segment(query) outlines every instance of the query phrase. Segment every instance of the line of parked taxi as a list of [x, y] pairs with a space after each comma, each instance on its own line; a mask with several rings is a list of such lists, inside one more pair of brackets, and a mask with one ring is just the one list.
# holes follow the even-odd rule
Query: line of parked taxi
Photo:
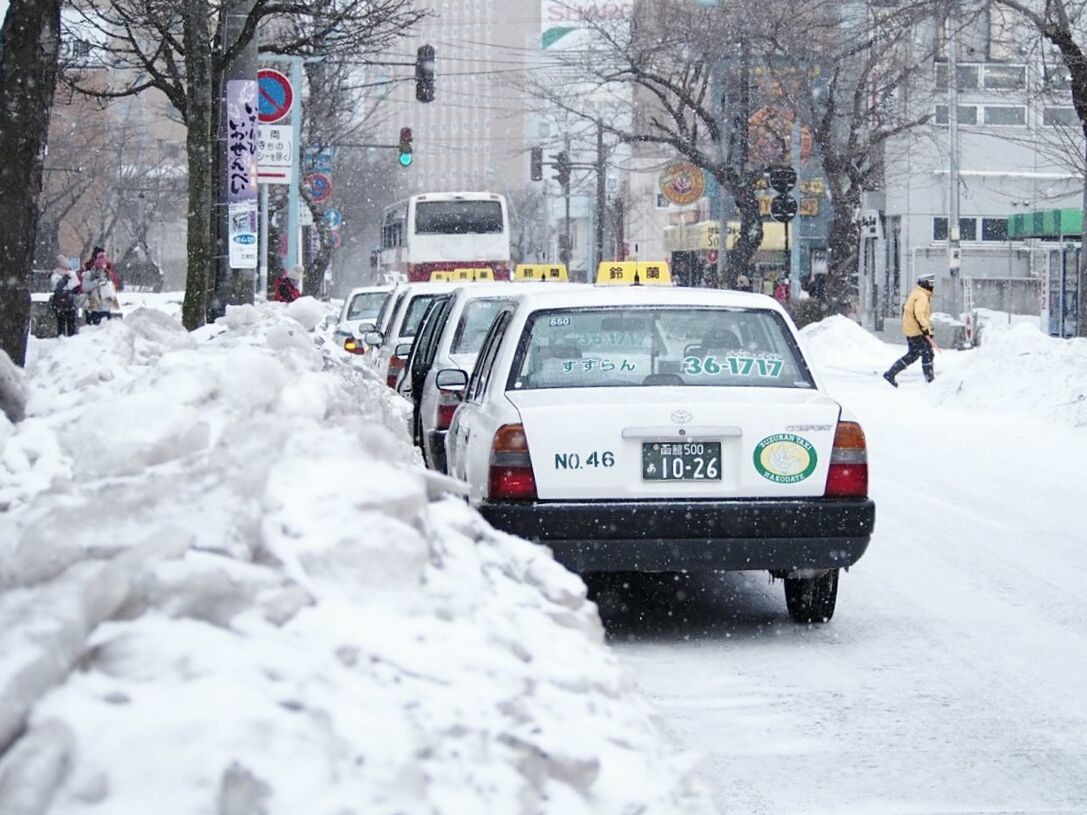
[[445, 280], [357, 290], [346, 300], [337, 331], [412, 405], [412, 433], [428, 466], [466, 482], [470, 500], [494, 527], [548, 546], [558, 560], [577, 572], [676, 572], [762, 570], [783, 581], [787, 611], [797, 623], [826, 622], [835, 611], [840, 573], [866, 552], [874, 526], [874, 502], [868, 497], [867, 440], [857, 420], [824, 390], [803, 353], [795, 325], [773, 298], [741, 292], [673, 287], [666, 263], [602, 263], [595, 285], [568, 283], [561, 267], [518, 269], [519, 282]]

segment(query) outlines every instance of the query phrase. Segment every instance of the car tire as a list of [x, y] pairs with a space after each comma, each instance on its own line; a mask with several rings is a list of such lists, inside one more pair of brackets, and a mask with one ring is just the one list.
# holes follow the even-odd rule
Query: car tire
[[828, 622], [833, 616], [835, 609], [839, 578], [839, 569], [833, 569], [818, 577], [812, 578], [785, 578], [785, 597], [790, 618], [797, 623], [807, 624]]

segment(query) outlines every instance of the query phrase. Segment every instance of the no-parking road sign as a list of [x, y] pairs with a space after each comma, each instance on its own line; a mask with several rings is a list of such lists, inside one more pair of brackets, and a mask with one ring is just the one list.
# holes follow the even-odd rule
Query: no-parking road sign
[[315, 203], [320, 203], [327, 200], [332, 195], [332, 182], [328, 175], [323, 173], [312, 173], [305, 177], [306, 186], [309, 188], [312, 198]]
[[289, 114], [293, 106], [294, 96], [291, 84], [287, 76], [275, 69], [259, 69], [258, 74], [259, 98], [259, 108], [258, 115], [261, 123], [270, 124], [281, 121]]

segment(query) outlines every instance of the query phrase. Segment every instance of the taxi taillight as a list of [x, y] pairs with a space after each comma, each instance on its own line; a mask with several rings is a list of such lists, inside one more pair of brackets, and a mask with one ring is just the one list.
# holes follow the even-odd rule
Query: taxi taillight
[[838, 422], [833, 445], [825, 493], [828, 497], [868, 497], [868, 475], [865, 433], [857, 422]]
[[450, 427], [455, 412], [461, 403], [461, 398], [459, 393], [449, 392], [439, 390], [435, 425], [437, 430], [446, 430]]
[[365, 344], [353, 338], [347, 338], [344, 342], [344, 350], [350, 353], [359, 355], [366, 352]]
[[399, 357], [394, 353], [389, 359], [386, 378], [388, 387], [395, 389], [396, 387], [400, 372], [405, 368], [406, 360]]
[[533, 500], [537, 498], [536, 486], [525, 432], [522, 424], [508, 424], [500, 427], [496, 433], [492, 444], [489, 469], [488, 492], [489, 498], [493, 500]]

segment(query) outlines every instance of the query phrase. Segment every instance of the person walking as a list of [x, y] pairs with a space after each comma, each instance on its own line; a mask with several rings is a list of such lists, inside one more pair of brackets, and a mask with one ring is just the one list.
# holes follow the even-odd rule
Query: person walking
[[742, 274], [737, 277], [736, 282], [735, 290], [747, 292], [752, 292], [752, 285], [750, 279], [745, 275]]
[[82, 289], [87, 298], [88, 322], [93, 325], [98, 325], [104, 319], [111, 320], [114, 312], [120, 313], [120, 306], [117, 296], [113, 273], [107, 255], [103, 250], [95, 256], [93, 268], [84, 272], [82, 283]]
[[65, 254], [57, 254], [57, 265], [51, 273], [50, 282], [52, 293], [50, 304], [57, 321], [57, 336], [74, 336], [77, 332], [77, 296], [80, 290], [80, 281], [77, 273], [71, 267]]
[[282, 302], [289, 303], [298, 299], [301, 294], [291, 274], [300, 275], [301, 267], [297, 265], [293, 273], [285, 271], [274, 281], [272, 289], [272, 299], [277, 302]]
[[898, 360], [883, 374], [883, 378], [893, 386], [898, 387], [895, 377], [920, 357], [922, 364], [922, 368], [926, 382], [932, 382], [934, 378], [933, 364], [935, 344], [932, 334], [931, 313], [931, 302], [934, 286], [934, 275], [923, 275], [917, 279], [917, 285], [909, 296], [903, 309], [902, 330], [907, 340], [908, 348], [907, 353]]

